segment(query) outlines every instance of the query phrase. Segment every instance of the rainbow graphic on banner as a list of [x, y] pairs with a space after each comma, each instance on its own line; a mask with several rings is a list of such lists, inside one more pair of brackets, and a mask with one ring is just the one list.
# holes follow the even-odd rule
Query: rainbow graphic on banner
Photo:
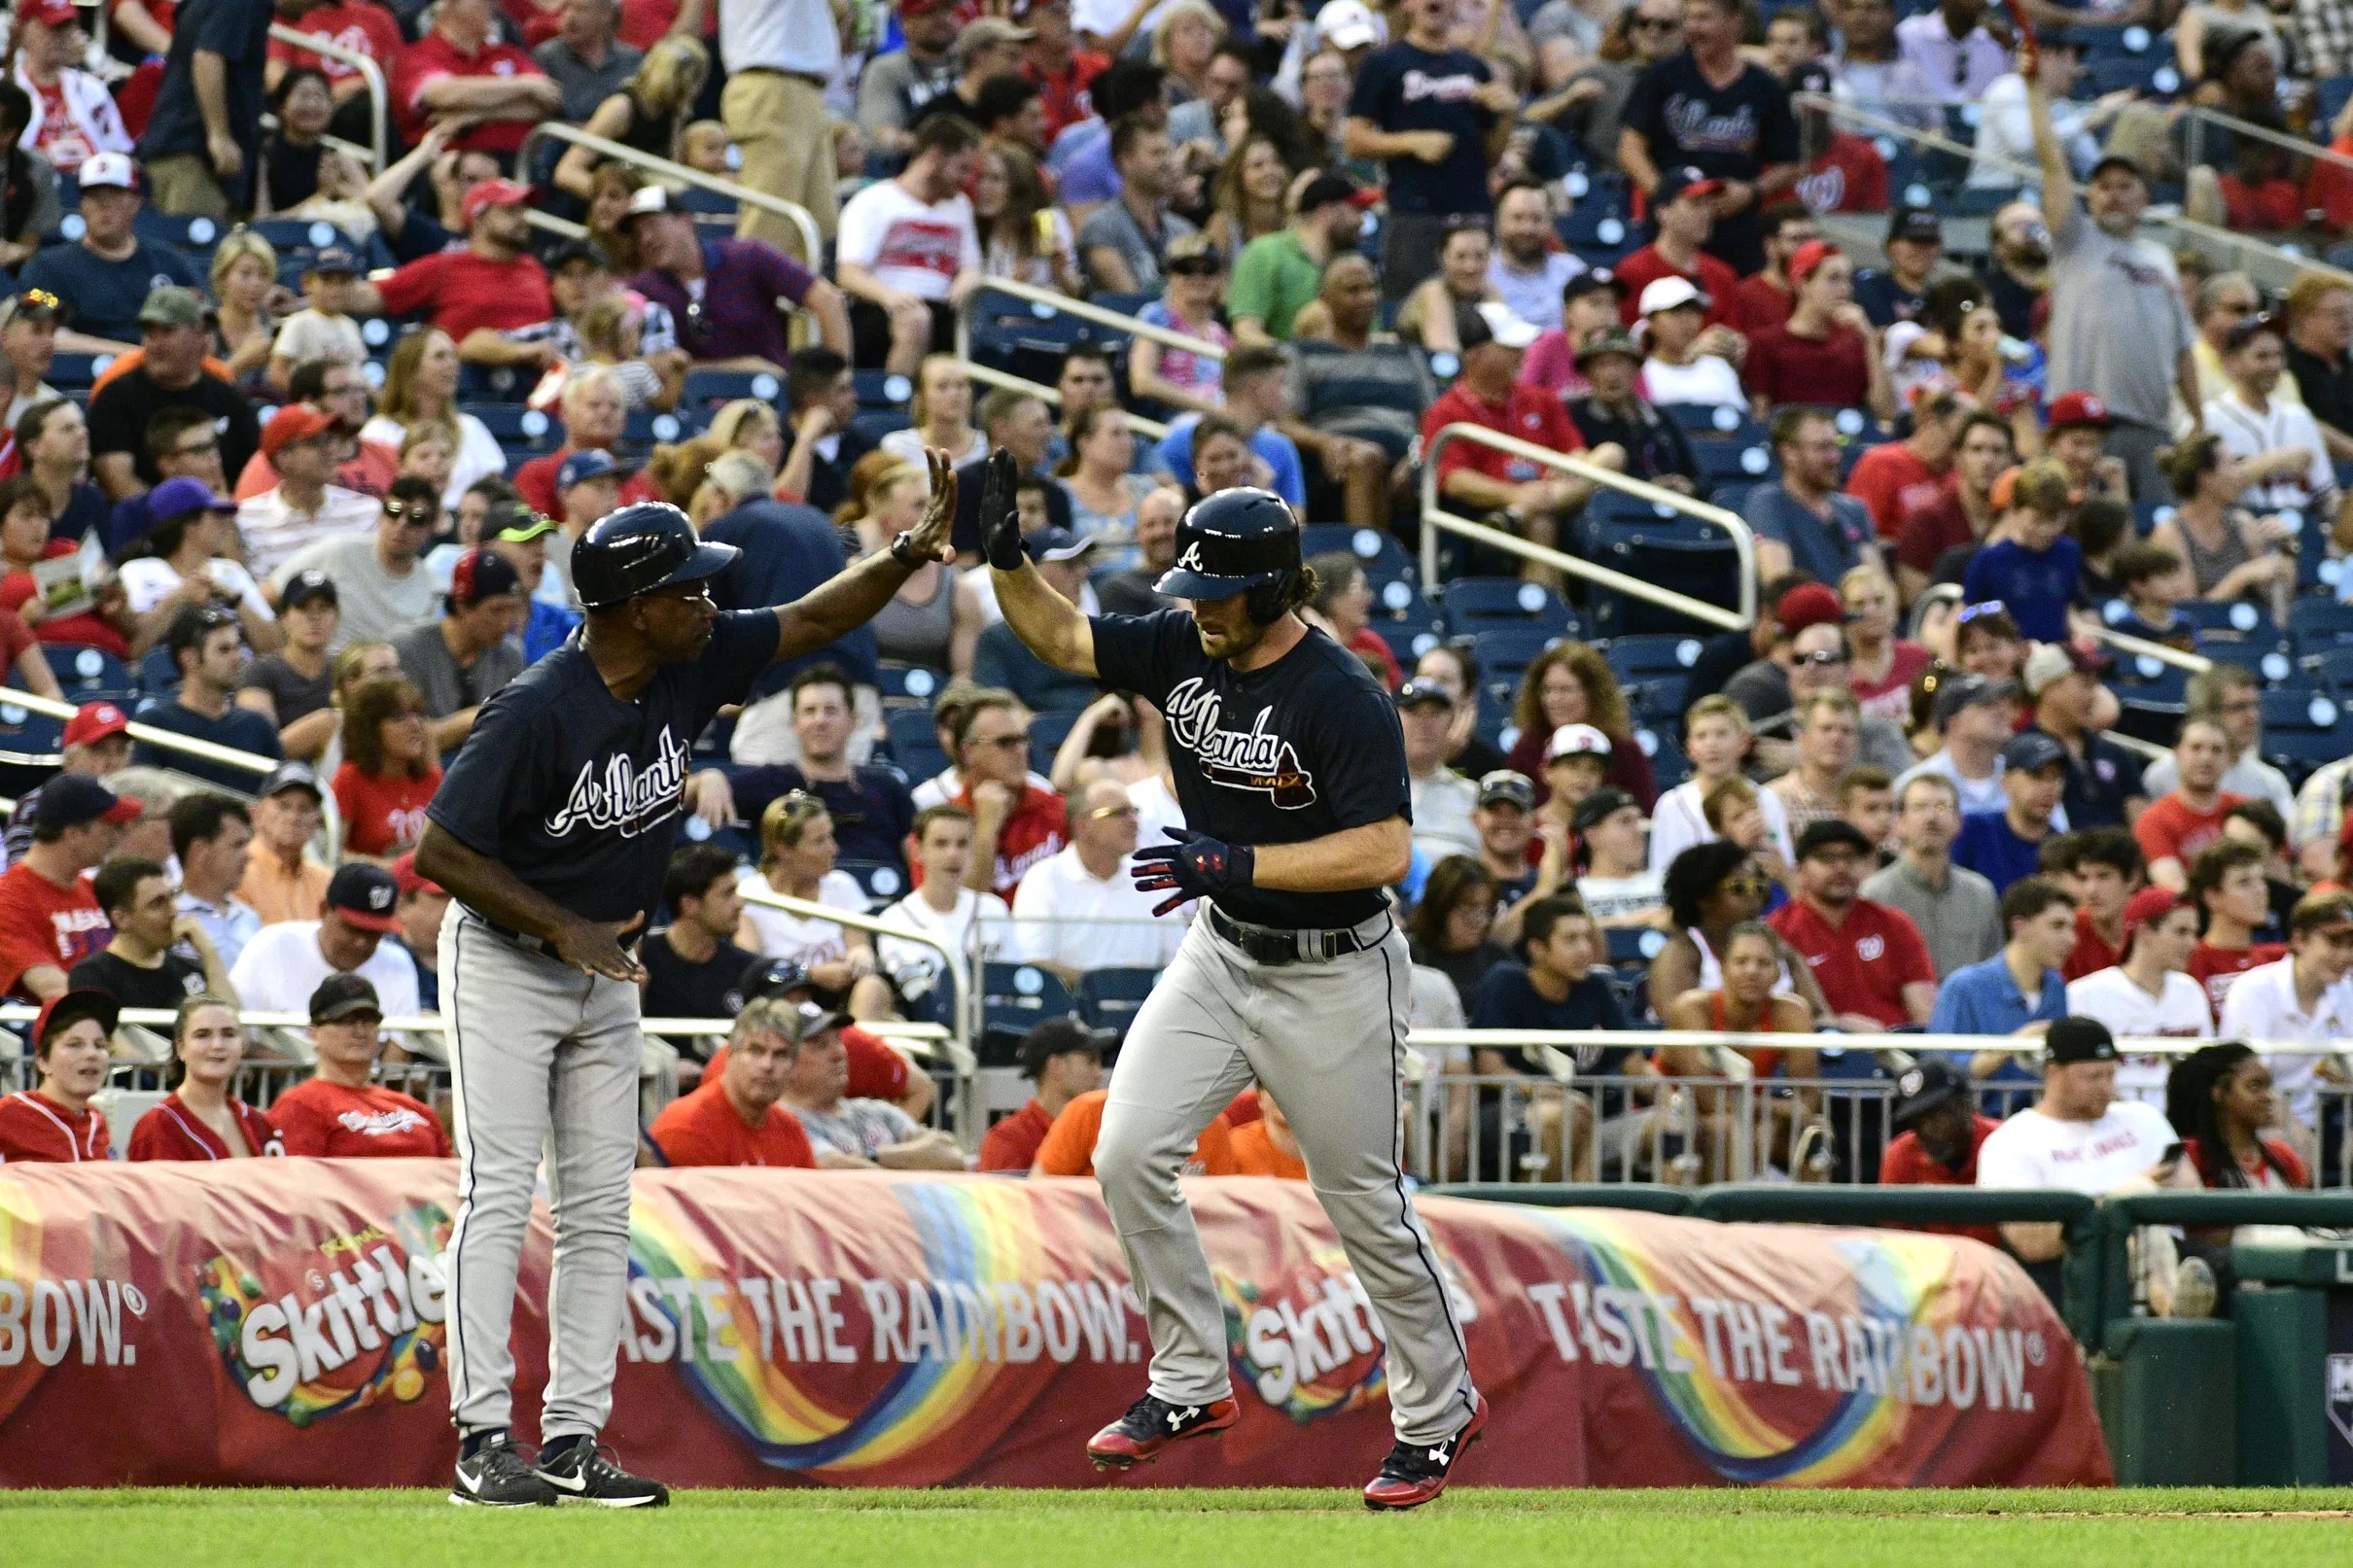
[[[1809, 1431], [1790, 1433], [1764, 1415], [1730, 1379], [1714, 1374], [1703, 1357], [1687, 1372], [1637, 1365], [1628, 1369], [1644, 1382], [1659, 1409], [1708, 1465], [1729, 1481], [1748, 1484], [1826, 1486], [1844, 1483], [1898, 1446], [1908, 1407], [1894, 1396], [1858, 1388], [1842, 1394], [1829, 1413]], [[1835, 1243], [1851, 1270], [1857, 1314], [1884, 1325], [1942, 1329], [1960, 1315], [1953, 1293], [1942, 1288], [1951, 1264], [1949, 1245], [1936, 1237], [1857, 1233]], [[1651, 1293], [1663, 1290], [1643, 1246], [1624, 1218], [1599, 1210], [1543, 1210], [1544, 1226], [1591, 1283]], [[1687, 1303], [1676, 1310], [1675, 1322], [1689, 1344], [1702, 1342]]]
[[[888, 1465], [973, 1420], [999, 1378], [1014, 1369], [991, 1360], [931, 1357], [896, 1368], [879, 1391], [855, 1410], [836, 1409], [796, 1383], [792, 1366], [751, 1354], [729, 1362], [699, 1357], [679, 1367], [704, 1407], [738, 1435], [761, 1462], [781, 1469], [849, 1474]], [[901, 1183], [892, 1189], [915, 1231], [923, 1255], [920, 1278], [930, 1283], [935, 1307], [959, 1289], [987, 1292], [996, 1280], [1025, 1280], [1044, 1272], [1036, 1203], [1015, 1183], [974, 1182]], [[640, 1202], [632, 1209], [631, 1272], [654, 1279], [718, 1280], [729, 1298], [739, 1331], [755, 1318], [722, 1262], [703, 1256], [685, 1231], [656, 1206]]]

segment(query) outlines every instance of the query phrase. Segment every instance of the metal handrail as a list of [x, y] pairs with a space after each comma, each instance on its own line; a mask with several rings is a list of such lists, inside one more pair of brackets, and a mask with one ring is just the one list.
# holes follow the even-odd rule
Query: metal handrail
[[534, 208], [525, 208], [525, 220], [532, 226], [569, 240], [580, 240], [589, 238], [589, 231], [585, 226]]
[[[280, 766], [281, 759], [268, 757], [133, 721], [126, 730], [131, 739], [224, 765], [264, 776]], [[10, 688], [0, 694], [0, 706], [14, 706], [51, 717], [69, 721], [77, 712], [75, 705]]]
[[372, 57], [273, 20], [269, 27], [269, 36], [294, 48], [352, 66], [361, 75], [371, 100], [370, 120], [373, 167], [370, 173], [380, 173], [387, 164], [390, 145], [388, 125], [389, 94], [382, 69]]
[[[1736, 512], [1468, 422], [1453, 422], [1440, 429], [1423, 449], [1421, 478], [1422, 581], [1433, 584], [1438, 581], [1438, 528], [1730, 631], [1747, 630], [1757, 619], [1754, 531]], [[1456, 438], [1469, 440], [1725, 528], [1737, 550], [1738, 610], [1735, 610], [1693, 598], [1447, 511], [1439, 505], [1439, 453]]]
[[[993, 386], [1029, 394], [1059, 407], [1063, 400], [1058, 389], [962, 358], [958, 363], [968, 378]], [[1165, 439], [1172, 427], [1130, 410], [1128, 417], [1132, 430], [1151, 436], [1156, 440]]]
[[968, 359], [968, 315], [973, 301], [986, 293], [998, 293], [1050, 306], [1055, 310], [1222, 363], [1229, 350], [1212, 342], [1177, 331], [1141, 322], [1136, 317], [1015, 279], [989, 276], [957, 311], [957, 353]]
[[811, 212], [797, 203], [588, 132], [566, 122], [543, 120], [529, 131], [517, 151], [515, 160], [517, 168], [530, 169], [533, 147], [544, 135], [594, 152], [608, 159], [633, 164], [670, 181], [694, 186], [784, 217], [796, 227], [804, 244], [803, 261], [813, 271], [821, 268], [825, 253], [822, 238]]
[[2090, 629], [2092, 637], [2137, 657], [2147, 657], [2196, 674], [2212, 669], [2213, 661], [2206, 656], [2114, 631], [2103, 625], [2093, 625]]
[[2337, 152], [2330, 147], [2244, 120], [2210, 106], [2188, 103], [2181, 105], [2179, 113], [2192, 121], [2186, 161], [2193, 165], [2202, 163], [2203, 125], [2210, 122], [2231, 133], [2269, 143], [2314, 161], [2329, 163], [2353, 171], [2353, 157]]
[[[1792, 100], [1797, 107], [1817, 109], [1876, 133], [1896, 137], [1922, 148], [1969, 158], [1975, 163], [2015, 175], [2022, 186], [2040, 183], [2041, 169], [2018, 161], [1985, 154], [1972, 145], [1874, 115], [1827, 95], [1796, 94]], [[2315, 270], [2353, 285], [2353, 274], [2314, 258], [2298, 255], [2263, 241], [2196, 221], [2179, 213], [2154, 210], [2144, 213], [2143, 222], [2172, 227], [2210, 250], [2235, 257], [2243, 251], [2265, 262], [2276, 275], [2289, 277]]]
[[[1613, 1030], [1448, 1029], [1413, 1028], [1406, 1033], [1406, 1045], [1500, 1049], [1525, 1045], [1548, 1045], [1560, 1049], [1643, 1047], [1690, 1048], [1788, 1049], [1794, 1038], [1788, 1034], [1684, 1030]], [[1993, 1035], [1905, 1033], [1863, 1034], [1831, 1032], [1806, 1038], [1848, 1050], [1892, 1051], [1913, 1055], [1928, 1052], [1965, 1054], [1997, 1051], [2007, 1054], [2035, 1054], [2044, 1048], [2039, 1038]], [[2166, 1037], [2120, 1037], [2116, 1043], [2120, 1054], [2186, 1056], [2212, 1042], [2208, 1039]], [[2345, 1042], [2276, 1041], [2249, 1038], [2243, 1042], [2260, 1053], [2294, 1056], [2327, 1056], [2348, 1049]]]

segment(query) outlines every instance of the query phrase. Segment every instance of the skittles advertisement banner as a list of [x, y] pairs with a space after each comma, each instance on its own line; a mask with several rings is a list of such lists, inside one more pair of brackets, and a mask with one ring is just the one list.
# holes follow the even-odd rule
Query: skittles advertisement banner
[[[1361, 1485], [1391, 1443], [1379, 1319], [1305, 1183], [1206, 1178], [1186, 1183], [1225, 1308], [1240, 1424], [1120, 1479], [1094, 1473], [1081, 1446], [1143, 1390], [1150, 1345], [1094, 1183], [861, 1172], [649, 1169], [636, 1174], [631, 1271], [614, 1420], [605, 1435], [624, 1463], [680, 1485]], [[1713, 1223], [1608, 1210], [1553, 1210], [1433, 1199], [1422, 1203], [1493, 1420], [1455, 1479], [1498, 1485], [2107, 1485], [2112, 1473], [2075, 1349], [2055, 1314], [2015, 1263], [1974, 1242], [1919, 1233]], [[291, 1160], [0, 1168], [0, 1484], [446, 1485], [451, 1464], [443, 1247], [457, 1207], [453, 1162]], [[543, 1208], [525, 1250], [515, 1319], [518, 1430], [527, 1441], [545, 1377], [550, 1231]]]

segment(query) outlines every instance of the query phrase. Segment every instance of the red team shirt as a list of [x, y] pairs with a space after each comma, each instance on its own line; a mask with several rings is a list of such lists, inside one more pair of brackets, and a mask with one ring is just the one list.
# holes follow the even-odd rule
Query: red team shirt
[[1913, 512], [1932, 505], [1954, 480], [1949, 470], [1941, 474], [1928, 468], [1903, 441], [1889, 441], [1868, 449], [1856, 464], [1846, 483], [1845, 491], [1863, 501], [1882, 539], [1898, 539], [1905, 521]]
[[25, 864], [20, 864], [0, 875], [0, 994], [30, 995], [21, 989], [25, 971], [47, 963], [69, 972], [75, 963], [106, 947], [113, 931], [88, 882], [78, 879], [70, 889], [58, 889]]
[[1054, 1119], [1034, 1097], [1018, 1111], [996, 1122], [985, 1132], [976, 1168], [982, 1171], [1013, 1171], [1027, 1173]]
[[771, 1104], [757, 1128], [748, 1124], [716, 1079], [669, 1104], [655, 1119], [648, 1132], [672, 1167], [753, 1167], [816, 1168], [813, 1150], [797, 1118], [788, 1108]]
[[[388, 86], [402, 140], [411, 145], [422, 137], [429, 119], [417, 101], [422, 89], [439, 77], [527, 77], [544, 75], [525, 51], [491, 41], [471, 56], [462, 52], [443, 36], [435, 31], [400, 51], [392, 68]], [[505, 155], [516, 152], [533, 126], [522, 121], [484, 121], [473, 125], [454, 139], [451, 145], [462, 150], [479, 150]], [[531, 321], [549, 319], [544, 310]]]
[[[373, 59], [380, 68], [391, 69], [405, 48], [398, 23], [387, 10], [368, 0], [337, 0], [334, 3], [315, 7], [296, 18], [285, 18], [286, 26]], [[360, 77], [357, 68], [341, 60], [315, 53], [271, 37], [267, 47], [267, 59], [293, 67], [305, 66], [323, 71], [333, 87]]]
[[399, 268], [377, 285], [387, 315], [405, 315], [427, 310], [432, 324], [460, 343], [476, 328], [505, 331], [547, 321], [555, 311], [544, 269], [535, 258], [526, 255], [509, 261], [495, 261], [462, 249], [423, 257]]
[[[912, 1070], [907, 1059], [875, 1035], [852, 1025], [840, 1030], [850, 1067], [845, 1098], [873, 1098], [896, 1102], [905, 1095]], [[722, 1044], [703, 1066], [702, 1084], [716, 1085], [724, 1072], [729, 1048]]]
[[[1506, 403], [1499, 405], [1483, 401], [1458, 381], [1426, 408], [1422, 428], [1423, 445], [1428, 446], [1439, 430], [1451, 423], [1468, 423], [1558, 452], [1568, 453], [1583, 450], [1586, 443], [1559, 399], [1531, 387], [1515, 383]], [[1464, 469], [1501, 483], [1527, 483], [1547, 477], [1554, 471], [1524, 458], [1468, 440], [1451, 443], [1439, 456], [1440, 478]]]
[[1060, 74], [1051, 76], [1039, 73], [1032, 62], [1024, 61], [1021, 73], [1040, 88], [1040, 102], [1047, 121], [1046, 133], [1049, 141], [1070, 125], [1089, 119], [1093, 114], [1090, 89], [1093, 80], [1110, 64], [1106, 55], [1074, 49], [1070, 62]]
[[77, 1163], [109, 1159], [110, 1135], [103, 1114], [92, 1107], [77, 1115], [39, 1091], [22, 1091], [0, 1098], [0, 1163]]
[[2254, 943], [2244, 949], [2227, 949], [2215, 947], [2201, 940], [2188, 961], [2185, 971], [2205, 988], [2215, 1016], [2219, 1021], [2228, 992], [2238, 975], [2287, 956], [2288, 948], [2282, 943]]
[[2224, 819], [2230, 809], [2241, 803], [2242, 797], [2226, 792], [2218, 793], [2215, 806], [2208, 812], [2198, 813], [2189, 808], [2175, 791], [2151, 804], [2132, 825], [2135, 838], [2150, 864], [2168, 857], [2178, 859], [2186, 869], [2202, 851], [2222, 841]]
[[2093, 924], [2090, 912], [2079, 907], [2076, 917], [2076, 942], [2067, 961], [2062, 967], [2062, 977], [2070, 982], [2114, 966], [2122, 961], [2122, 950], [2109, 944]]
[[[1009, 902], [1029, 868], [1057, 853], [1068, 844], [1064, 799], [1058, 792], [1026, 784], [1021, 799], [1007, 817], [1000, 832], [992, 877], [992, 890]], [[968, 784], [951, 802], [968, 812], [973, 810]], [[921, 887], [921, 865], [913, 869], [913, 886]]]
[[440, 769], [434, 769], [423, 779], [407, 777], [382, 778], [364, 773], [355, 762], [345, 761], [337, 770], [331, 784], [345, 826], [345, 847], [348, 852], [381, 859], [415, 846], [423, 832], [426, 811], [441, 777]]
[[[126, 1157], [132, 1161], [216, 1161], [237, 1157], [213, 1128], [188, 1109], [175, 1092], [140, 1118], [133, 1128]], [[240, 1128], [248, 1155], [275, 1157], [286, 1153], [268, 1115], [232, 1098], [228, 1103]]]
[[1742, 384], [1751, 394], [1763, 394], [1772, 403], [1800, 402], [1860, 407], [1867, 400], [1869, 381], [1868, 346], [1859, 332], [1836, 326], [1822, 339], [1798, 335], [1784, 324], [1755, 331], [1743, 366]]
[[[1976, 1186], [1978, 1155], [1986, 1137], [2000, 1125], [1992, 1117], [1975, 1115], [1970, 1150], [1962, 1167], [1955, 1172], [1928, 1156], [1914, 1132], [1903, 1132], [1887, 1146], [1880, 1161], [1879, 1185], [1909, 1185]], [[1962, 1235], [1994, 1246], [2001, 1244], [1997, 1226], [1956, 1226], [1929, 1225], [1920, 1228], [1942, 1234]]]
[[1937, 984], [1937, 974], [1917, 926], [1902, 911], [1866, 899], [1856, 898], [1838, 926], [1831, 925], [1809, 903], [1796, 899], [1775, 912], [1767, 922], [1806, 958], [1833, 1011], [1867, 1015], [1891, 1028], [1914, 1022], [1903, 1003], [1902, 989], [1912, 983]]
[[1622, 322], [1631, 329], [1639, 319], [1639, 296], [1647, 285], [1664, 278], [1681, 276], [1692, 282], [1709, 300], [1703, 320], [1709, 325], [1732, 325], [1732, 300], [1739, 286], [1738, 275], [1732, 266], [1710, 254], [1701, 253], [1696, 272], [1685, 272], [1673, 266], [1653, 243], [1629, 254], [1613, 270], [1624, 291], [1621, 305]]
[[293, 1156], [360, 1157], [447, 1157], [453, 1152], [449, 1137], [430, 1110], [411, 1097], [374, 1085], [354, 1089], [313, 1078], [286, 1092], [270, 1107], [286, 1154]]

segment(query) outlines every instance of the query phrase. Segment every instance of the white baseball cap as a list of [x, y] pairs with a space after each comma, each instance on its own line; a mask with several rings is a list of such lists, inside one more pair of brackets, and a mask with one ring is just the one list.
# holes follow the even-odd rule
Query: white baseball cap
[[1379, 42], [1380, 29], [1371, 11], [1359, 0], [1328, 0], [1315, 17], [1316, 30], [1320, 41], [1340, 50], [1351, 50]]
[[119, 152], [108, 151], [95, 154], [84, 160], [79, 169], [77, 179], [81, 189], [113, 188], [133, 191], [138, 190], [137, 169], [130, 157]]
[[1560, 726], [1555, 730], [1545, 749], [1544, 760], [1548, 763], [1569, 755], [1593, 755], [1605, 758], [1611, 753], [1612, 746], [1607, 736], [1597, 727], [1586, 723], [1572, 723]]
[[[1477, 313], [1486, 330], [1488, 340], [1508, 349], [1523, 350], [1533, 344], [1541, 334], [1540, 329], [1515, 313], [1507, 304], [1497, 301], [1487, 301], [1476, 305]], [[1466, 342], [1465, 348], [1476, 346]]]
[[1695, 304], [1703, 308], [1709, 303], [1708, 296], [1687, 278], [1677, 275], [1658, 279], [1646, 286], [1639, 297], [1637, 309], [1639, 315], [1645, 317], [1663, 311]]

